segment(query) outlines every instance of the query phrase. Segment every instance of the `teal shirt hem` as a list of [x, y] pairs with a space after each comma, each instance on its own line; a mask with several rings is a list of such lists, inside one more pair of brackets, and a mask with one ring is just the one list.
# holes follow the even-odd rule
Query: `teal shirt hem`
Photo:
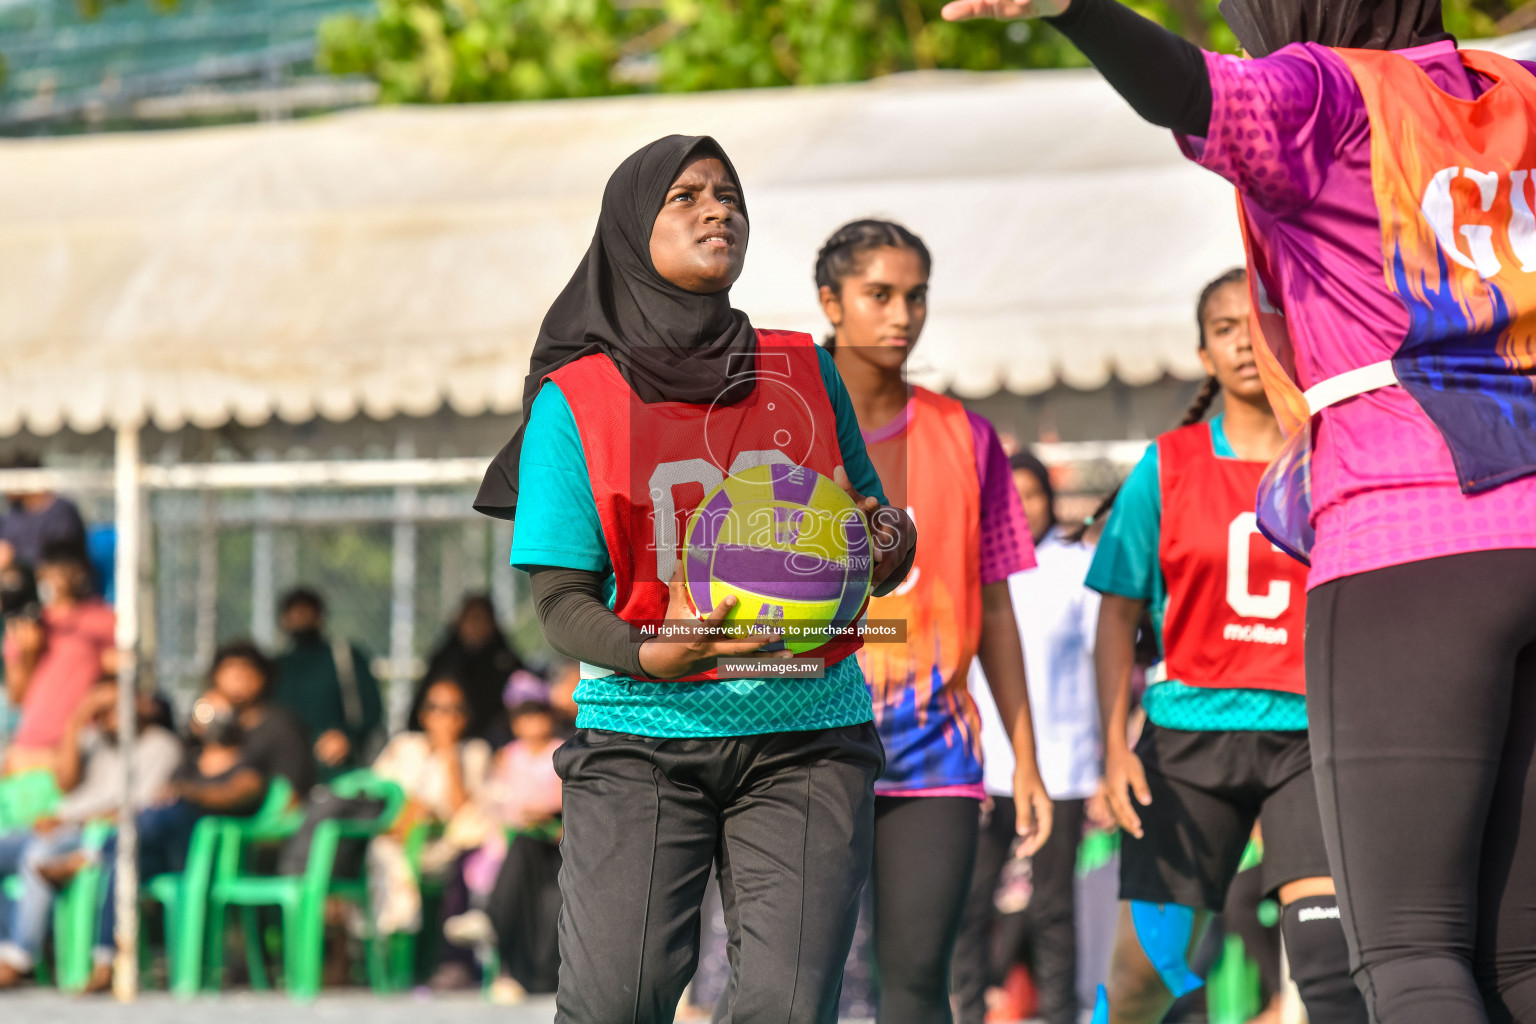
[[1202, 688], [1189, 686], [1179, 681], [1165, 681], [1149, 685], [1141, 700], [1149, 721], [1160, 727], [1189, 731], [1303, 731], [1309, 728], [1305, 696], [1277, 691], [1231, 688]]
[[[1085, 583], [1093, 591], [1147, 601], [1161, 653], [1168, 593], [1160, 562], [1161, 494], [1157, 446], [1153, 442], [1124, 483], [1108, 518]], [[1149, 720], [1159, 727], [1192, 731], [1289, 731], [1307, 728], [1305, 696], [1269, 690], [1193, 687], [1174, 679], [1150, 684], [1142, 700]], [[1224, 415], [1210, 419], [1213, 451], [1218, 458], [1237, 457], [1224, 431]]]
[[617, 675], [581, 680], [573, 696], [579, 708], [576, 726], [658, 738], [708, 738], [819, 730], [873, 722], [872, 700], [856, 658], [851, 657], [828, 667], [823, 679], [739, 679], [687, 683], [644, 681]]

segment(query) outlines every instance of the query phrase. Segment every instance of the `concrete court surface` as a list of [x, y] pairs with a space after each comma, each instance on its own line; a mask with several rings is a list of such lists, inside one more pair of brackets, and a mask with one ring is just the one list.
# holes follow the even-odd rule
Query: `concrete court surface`
[[120, 1004], [107, 997], [71, 997], [50, 989], [38, 988], [0, 994], [0, 1021], [4, 1024], [550, 1024], [555, 1013], [553, 996], [532, 997], [523, 1005], [508, 1007], [492, 1005], [473, 995], [426, 998], [408, 994], [379, 998], [367, 992], [327, 994], [311, 1004], [297, 1004], [280, 995], [235, 994], [178, 1002], [163, 992], [144, 993], [133, 1004]]

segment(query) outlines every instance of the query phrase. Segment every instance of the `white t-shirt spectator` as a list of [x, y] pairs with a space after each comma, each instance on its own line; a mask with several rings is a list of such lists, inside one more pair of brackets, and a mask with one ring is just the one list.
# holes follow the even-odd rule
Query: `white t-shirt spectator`
[[[1056, 800], [1084, 799], [1094, 794], [1100, 774], [1101, 754], [1093, 656], [1100, 597], [1083, 585], [1093, 556], [1090, 546], [1065, 542], [1059, 528], [1053, 528], [1035, 548], [1038, 567], [1010, 575], [1009, 587], [1024, 650], [1039, 767], [1049, 795]], [[978, 660], [972, 663], [969, 684], [983, 722], [982, 737], [985, 758], [984, 785], [991, 795], [1011, 796], [1015, 757]]]
[[[80, 823], [115, 814], [119, 804], [122, 775], [122, 765], [117, 742], [91, 727], [80, 738], [81, 773], [78, 784], [64, 796], [55, 813], [62, 822]], [[147, 725], [136, 736], [132, 754], [133, 774], [132, 803], [135, 809], [144, 810], [156, 801], [182, 761], [183, 751], [181, 742], [172, 732], [158, 725]]]

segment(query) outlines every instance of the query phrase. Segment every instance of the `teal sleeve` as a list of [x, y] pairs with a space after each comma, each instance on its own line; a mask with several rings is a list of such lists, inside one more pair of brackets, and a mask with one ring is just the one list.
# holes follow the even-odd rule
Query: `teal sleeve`
[[862, 495], [877, 497], [881, 504], [890, 504], [878, 476], [868, 456], [854, 409], [836, 366], [832, 353], [823, 347], [817, 346], [819, 361], [825, 388], [835, 414], [840, 452], [845, 470], [853, 487]]
[[1148, 601], [1156, 599], [1161, 569], [1159, 551], [1161, 506], [1157, 446], [1152, 444], [1122, 486], [1109, 514], [1086, 580], [1086, 585], [1097, 592]]
[[609, 559], [577, 425], [566, 398], [556, 383], [545, 381], [529, 411], [519, 466], [519, 493], [510, 563], [517, 567], [550, 566], [600, 572], [609, 570]]

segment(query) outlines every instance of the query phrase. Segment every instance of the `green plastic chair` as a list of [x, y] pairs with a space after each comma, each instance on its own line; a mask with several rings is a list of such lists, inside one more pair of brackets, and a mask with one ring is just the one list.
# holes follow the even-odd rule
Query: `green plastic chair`
[[[53, 915], [56, 985], [65, 992], [80, 992], [86, 987], [92, 967], [92, 951], [106, 874], [113, 870], [113, 865], [103, 863], [97, 857], [80, 870], [54, 901]], [[86, 824], [82, 836], [82, 850], [99, 852], [115, 830], [115, 824], [109, 821], [99, 821]]]
[[[204, 949], [206, 942], [209, 891], [221, 843], [231, 843], [238, 847], [241, 841], [273, 832], [290, 835], [297, 828], [291, 783], [279, 775], [270, 781], [263, 803], [252, 815], [243, 817], [207, 816], [198, 821], [193, 830], [184, 871], [154, 876], [141, 886], [140, 899], [162, 904], [165, 925], [168, 972], [172, 994], [183, 999], [195, 996], [202, 986]], [[216, 940], [223, 938], [215, 929]]]
[[[91, 950], [103, 874], [111, 866], [93, 862], [80, 871], [53, 903], [53, 938], [55, 950], [55, 977], [50, 977], [46, 960], [37, 963], [38, 980], [45, 983], [51, 980], [62, 990], [72, 992], [83, 990], [88, 979], [91, 965]], [[114, 829], [110, 822], [94, 822], [85, 827], [82, 839], [82, 849], [98, 852]], [[0, 890], [12, 903], [21, 899], [24, 880], [18, 875], [10, 875], [0, 885]]]
[[[385, 944], [388, 963], [388, 984], [391, 991], [407, 991], [413, 986], [418, 962], [420, 936], [419, 932], [400, 932], [381, 938]], [[443, 885], [423, 876], [421, 862], [426, 844], [442, 835], [445, 827], [438, 822], [419, 822], [410, 828], [402, 845], [405, 855], [422, 898], [424, 916], [429, 896], [440, 895]], [[428, 953], [435, 957], [435, 949]]]
[[[46, 769], [36, 769], [0, 779], [0, 833], [29, 828], [38, 820], [54, 813], [63, 797], [54, 775]], [[19, 900], [22, 889], [22, 878], [13, 874], [0, 879], [0, 892], [10, 901]], [[40, 980], [47, 975], [44, 968]]]
[[20, 773], [0, 780], [0, 832], [30, 827], [37, 820], [54, 812], [63, 796], [52, 773], [44, 768]]
[[[341, 797], [371, 797], [385, 802], [379, 814], [369, 820], [327, 820], [315, 826], [308, 861], [303, 875], [259, 876], [244, 873], [240, 855], [246, 840], [278, 838], [294, 833], [297, 823], [291, 819], [269, 832], [225, 826], [208, 898], [212, 935], [220, 936], [229, 907], [242, 907], [246, 954], [254, 988], [266, 985], [256, 907], [277, 906], [282, 912], [284, 985], [293, 998], [311, 1001], [319, 992], [322, 965], [324, 910], [328, 897], [338, 897], [367, 908], [367, 879], [339, 879], [332, 876], [338, 843], [345, 838], [370, 839], [388, 830], [405, 804], [405, 794], [397, 784], [362, 770], [339, 776], [329, 786]], [[371, 984], [378, 991], [388, 990], [388, 980], [380, 936], [370, 936], [368, 966]], [[222, 973], [223, 942], [214, 940], [209, 947], [209, 980]]]

